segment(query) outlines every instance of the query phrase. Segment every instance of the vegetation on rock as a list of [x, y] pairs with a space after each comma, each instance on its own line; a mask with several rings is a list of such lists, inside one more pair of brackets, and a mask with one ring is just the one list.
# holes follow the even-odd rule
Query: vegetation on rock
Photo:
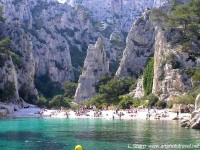
[[192, 77], [193, 82], [194, 86], [196, 86], [200, 85], [200, 68], [196, 68], [194, 73]]
[[70, 105], [69, 100], [62, 95], [58, 95], [56, 96], [49, 102], [49, 106], [52, 108], [60, 109], [62, 107], [66, 108], [70, 108]]
[[151, 58], [150, 59], [148, 62], [146, 67], [144, 71], [144, 77], [143, 81], [144, 91], [146, 96], [152, 93], [153, 80], [154, 72], [154, 60], [155, 59]]
[[170, 11], [166, 12], [165, 12], [158, 8], [153, 9], [152, 12], [152, 19], [155, 21], [159, 22], [163, 27], [164, 28], [169, 29], [175, 29], [176, 27], [177, 31], [179, 31], [178, 35], [170, 37], [172, 44], [180, 44], [183, 46], [183, 50], [187, 51], [188, 52], [192, 49], [198, 49], [198, 50], [196, 50], [199, 56], [199, 50], [198, 46], [197, 47], [194, 45], [199, 43], [196, 41], [200, 39], [200, 29], [199, 25], [200, 21], [200, 1], [198, 0], [191, 0], [186, 4], [182, 4], [180, 1], [174, 0]]
[[131, 78], [126, 78], [114, 79], [109, 76], [110, 75], [106, 75], [101, 77], [98, 84], [96, 88], [98, 89], [98, 95], [88, 101], [89, 102], [84, 102], [84, 104], [92, 105], [96, 105], [97, 107], [101, 108], [105, 106], [116, 105], [118, 105], [121, 100], [121, 98], [120, 96], [128, 94], [131, 91], [129, 90], [131, 86], [135, 86], [136, 84], [135, 80]]
[[35, 77], [35, 85], [37, 89], [40, 93], [42, 95], [47, 98], [52, 98], [56, 95], [63, 94], [64, 92], [59, 85], [51, 81], [51, 80], [48, 73], [45, 74], [38, 77]]
[[72, 98], [75, 94], [77, 86], [77, 83], [71, 82], [66, 82], [64, 86], [64, 96], [70, 98]]
[[99, 93], [104, 95], [106, 100], [109, 105], [109, 103], [112, 104], [117, 104], [119, 102], [119, 98], [117, 98], [121, 95], [128, 94], [130, 92], [129, 89], [134, 83], [135, 85], [135, 80], [134, 80], [130, 78], [121, 78], [119, 79], [112, 79], [109, 81], [104, 85], [100, 85], [99, 89]]
[[4, 85], [3, 89], [0, 88], [0, 99], [4, 102], [9, 102], [11, 98], [12, 99], [13, 98], [15, 91], [15, 86], [13, 82], [7, 81], [6, 82]]
[[[53, 89], [51, 89], [54, 84], [49, 81], [48, 84], [50, 87], [42, 89], [44, 93], [40, 93], [40, 95], [41, 95], [37, 104], [38, 106], [42, 107], [53, 108], [60, 109], [61, 107], [65, 108], [69, 108], [71, 107], [70, 103], [75, 94], [77, 86], [77, 83], [71, 82], [66, 82], [64, 85], [64, 90], [60, 89], [62, 88], [56, 90], [56, 87], [53, 87]], [[41, 80], [43, 81], [39, 84], [44, 84], [46, 80]], [[47, 92], [53, 92], [51, 93], [47, 95]], [[54, 91], [51, 91], [52, 90]], [[59, 93], [61, 94], [58, 94]]]
[[148, 106], [148, 102], [142, 98], [133, 98], [129, 95], [121, 95], [123, 96], [119, 96], [119, 100], [120, 100], [118, 107], [122, 109], [130, 109], [132, 107], [136, 107], [136, 108], [140, 106], [148, 107], [146, 106]]

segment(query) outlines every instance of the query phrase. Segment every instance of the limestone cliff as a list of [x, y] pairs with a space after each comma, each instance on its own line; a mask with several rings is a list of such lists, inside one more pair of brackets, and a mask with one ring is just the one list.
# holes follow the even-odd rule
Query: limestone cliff
[[[56, 4], [49, 4], [49, 6], [44, 3], [44, 1], [4, 1], [4, 17], [6, 18], [6, 22], [11, 30], [8, 34], [13, 39], [12, 44], [15, 50], [23, 54], [24, 52], [29, 51], [34, 59], [32, 60], [34, 64], [31, 72], [36, 72], [32, 75], [40, 76], [48, 73], [52, 81], [55, 82], [62, 83], [67, 80], [72, 80], [74, 79], [69, 48], [69, 44], [59, 31], [63, 29], [63, 24], [67, 25], [65, 17], [67, 16], [64, 13], [56, 18], [55, 17], [58, 13], [55, 8], [57, 7]], [[27, 61], [30, 57], [24, 56]], [[23, 45], [29, 45], [29, 47], [23, 47]], [[54, 14], [53, 8], [56, 12]], [[59, 27], [56, 26], [60, 23]], [[57, 30], [57, 32], [53, 32]], [[29, 63], [26, 64], [29, 65]]]
[[98, 82], [98, 79], [109, 72], [109, 61], [106, 56], [106, 54], [104, 50], [104, 44], [102, 38], [99, 38], [96, 43], [95, 45], [91, 45], [88, 47], [87, 54], [84, 64], [83, 71], [79, 79], [79, 81], [75, 96], [75, 101], [78, 102], [82, 102], [87, 100], [95, 96], [96, 94], [96, 87], [95, 87]]
[[[4, 54], [4, 66], [2, 67], [0, 67], [0, 77], [1, 81], [0, 86], [0, 90], [2, 90], [1, 96], [0, 97], [0, 101], [8, 101], [10, 98], [9, 102], [10, 101], [16, 102], [19, 101], [19, 95], [18, 86], [18, 82], [17, 77], [16, 70], [11, 57], [9, 56], [5, 56]], [[1, 57], [0, 59], [2, 59], [2, 54]], [[7, 97], [8, 95], [10, 97], [8, 98]], [[1, 62], [2, 64], [2, 61]]]
[[21, 62], [20, 66], [17, 69], [17, 77], [20, 97], [24, 99], [24, 100], [28, 100], [33, 103], [37, 101], [38, 97], [37, 95], [38, 93], [35, 87], [34, 82], [34, 78], [36, 71], [36, 64], [34, 56], [33, 45], [33, 43], [31, 39], [31, 35], [27, 33], [24, 29], [17, 26], [13, 27], [15, 26], [10, 25], [9, 28], [8, 36], [14, 37], [11, 43], [12, 49], [12, 50], [20, 56]]
[[[36, 89], [34, 85], [34, 80], [35, 71], [32, 52], [32, 44], [28, 35], [24, 34], [24, 31], [19, 28], [13, 28], [11, 29], [7, 24], [0, 22], [0, 32], [2, 33], [0, 36], [1, 45], [0, 46], [1, 51], [0, 52], [0, 59], [1, 63], [0, 68], [0, 92], [1, 90], [0, 97], [0, 101], [3, 102], [11, 102], [15, 104], [20, 105], [23, 103], [22, 99], [28, 100], [33, 103], [37, 102], [38, 98], [38, 94]], [[6, 41], [5, 37], [8, 37], [7, 33], [12, 31], [10, 30], [14, 30], [17, 29], [17, 30], [19, 34], [18, 38], [18, 47], [14, 44], [14, 40], [10, 43], [8, 39]], [[23, 39], [27, 39], [27, 42], [24, 42]], [[8, 44], [3, 44], [6, 43]]]
[[132, 23], [147, 7], [151, 8], [160, 6], [169, 1], [170, 0], [158, 0], [160, 1], [151, 0], [147, 1], [143, 0], [141, 1], [137, 0], [133, 2], [132, 0], [120, 1], [106, 0], [103, 2], [99, 0], [87, 1], [83, 0], [79, 1], [75, 1], [71, 0], [64, 4], [58, 3], [58, 0], [1, 0], [0, 3], [3, 7], [3, 16], [6, 20], [5, 21], [6, 27], [3, 31], [5, 35], [11, 39], [11, 46], [14, 53], [17, 53], [22, 61], [21, 68], [16, 69], [16, 74], [18, 82], [19, 96], [26, 100], [30, 99], [37, 100], [37, 88], [40, 93], [44, 93], [39, 88], [46, 85], [40, 82], [47, 79], [51, 84], [59, 85], [62, 88], [65, 81], [75, 81], [79, 76], [80, 71], [83, 66], [84, 60], [86, 56], [86, 52], [89, 44], [94, 44], [98, 37], [102, 36], [105, 42], [105, 46], [104, 48], [111, 63], [111, 71], [115, 72], [118, 65], [118, 60], [121, 58], [125, 43], [126, 32], [128, 31]]
[[187, 75], [187, 70], [192, 68], [195, 67], [200, 67], [198, 63], [199, 56], [197, 55], [193, 55], [192, 49], [187, 51], [184, 51], [182, 46], [178, 44], [173, 44], [169, 42], [172, 38], [176, 37], [176, 41], [177, 40], [182, 37], [181, 36], [179, 31], [175, 29], [176, 30], [164, 31], [159, 30], [156, 36], [155, 41], [154, 67], [154, 71], [153, 90], [152, 92], [157, 95], [162, 99], [166, 99], [185, 92], [191, 89], [192, 87], [191, 76]]
[[99, 0], [67, 0], [69, 1], [65, 2], [74, 7], [78, 6], [76, 5], [81, 5], [88, 9], [92, 14], [92, 19], [102, 24], [102, 27], [109, 28], [111, 25], [112, 27], [111, 31], [112, 30], [116, 29], [119, 31], [124, 31], [128, 32], [134, 20], [143, 13], [146, 8], [160, 7], [161, 6], [165, 4], [170, 2], [172, 0], [103, 0], [105, 1]]
[[142, 74], [148, 60], [150, 56], [152, 56], [154, 52], [154, 48], [155, 34], [155, 30], [153, 25], [151, 21], [150, 15], [151, 11], [147, 10], [140, 18], [135, 21], [127, 37], [126, 42], [126, 48], [123, 53], [123, 56], [116, 74], [117, 77], [128, 76], [132, 76], [136, 78], [141, 74]]
[[[120, 65], [116, 73], [116, 77], [129, 76], [135, 78], [137, 78], [144, 73], [143, 72], [150, 57], [154, 57], [154, 68], [153, 82], [152, 93], [158, 96], [162, 100], [168, 100], [173, 97], [178, 95], [182, 95], [183, 93], [187, 92], [196, 86], [199, 87], [199, 81], [194, 85], [192, 78], [192, 73], [195, 69], [200, 67], [199, 61], [200, 57], [199, 52], [199, 41], [193, 43], [191, 48], [186, 48], [178, 42], [182, 40], [183, 36], [182, 32], [178, 28], [172, 29], [164, 29], [161, 23], [156, 22], [152, 20], [151, 10], [147, 10], [141, 17], [135, 21], [130, 31], [126, 40], [126, 48], [124, 51], [123, 56], [121, 60]], [[142, 93], [144, 92], [139, 83], [137, 89], [132, 92], [132, 96], [135, 97], [135, 91]], [[167, 6], [162, 8], [167, 10]]]
[[144, 96], [144, 89], [143, 82], [143, 78], [139, 78], [137, 82], [137, 85], [134, 91], [131, 92], [130, 95], [135, 98], [140, 98]]
[[[26, 45], [27, 42], [32, 43], [33, 47], [31, 51], [34, 58], [34, 63], [35, 77], [38, 78], [47, 74], [54, 83], [62, 84], [66, 81], [70, 80], [73, 81], [78, 78], [79, 74], [78, 74], [83, 66], [84, 61], [86, 54], [87, 48], [89, 44], [94, 44], [98, 37], [102, 35], [107, 39], [105, 49], [108, 54], [110, 60], [117, 61], [122, 54], [122, 50], [124, 47], [124, 35], [120, 33], [122, 39], [109, 40], [110, 36], [115, 29], [113, 25], [107, 26], [104, 28], [101, 23], [93, 18], [94, 12], [92, 12], [86, 7], [82, 5], [77, 5], [72, 7], [66, 4], [60, 4], [55, 0], [22, 0], [18, 1], [14, 0], [1, 0], [4, 10], [4, 18], [6, 18], [6, 24], [9, 24], [9, 28], [11, 29], [8, 34], [12, 40], [12, 44], [15, 51], [22, 53], [26, 50], [20, 47], [22, 45]], [[24, 38], [27, 36], [31, 37], [28, 39]], [[17, 43], [21, 40], [21, 45]]]

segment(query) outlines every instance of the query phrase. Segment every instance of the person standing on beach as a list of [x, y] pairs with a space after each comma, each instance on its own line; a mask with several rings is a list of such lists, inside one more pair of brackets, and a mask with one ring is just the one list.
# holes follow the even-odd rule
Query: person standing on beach
[[179, 111], [177, 111], [177, 118], [179, 118]]
[[148, 114], [150, 114], [150, 107], [148, 107]]

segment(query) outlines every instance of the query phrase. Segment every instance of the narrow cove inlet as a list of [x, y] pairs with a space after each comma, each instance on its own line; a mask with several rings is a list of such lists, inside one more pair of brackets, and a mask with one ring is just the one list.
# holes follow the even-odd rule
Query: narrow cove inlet
[[164, 149], [175, 150], [183, 149], [190, 150], [200, 150], [200, 0], [0, 0], [0, 150], [132, 150], [160, 150]]

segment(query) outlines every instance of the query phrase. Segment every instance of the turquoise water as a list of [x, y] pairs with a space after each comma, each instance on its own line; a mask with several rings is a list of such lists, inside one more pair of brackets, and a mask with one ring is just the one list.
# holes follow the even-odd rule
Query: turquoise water
[[3, 150], [57, 150], [61, 149], [62, 150], [73, 150], [76, 144], [81, 144], [84, 148], [84, 150], [128, 150], [128, 144], [148, 144], [146, 145], [155, 144], [198, 144], [200, 141], [200, 131], [196, 130], [181, 128], [179, 123], [175, 121], [138, 121], [134, 120], [130, 121], [124, 120], [116, 120], [86, 119], [53, 119], [31, 118], [21, 118], [19, 119], [10, 119], [0, 120], [0, 149]]

